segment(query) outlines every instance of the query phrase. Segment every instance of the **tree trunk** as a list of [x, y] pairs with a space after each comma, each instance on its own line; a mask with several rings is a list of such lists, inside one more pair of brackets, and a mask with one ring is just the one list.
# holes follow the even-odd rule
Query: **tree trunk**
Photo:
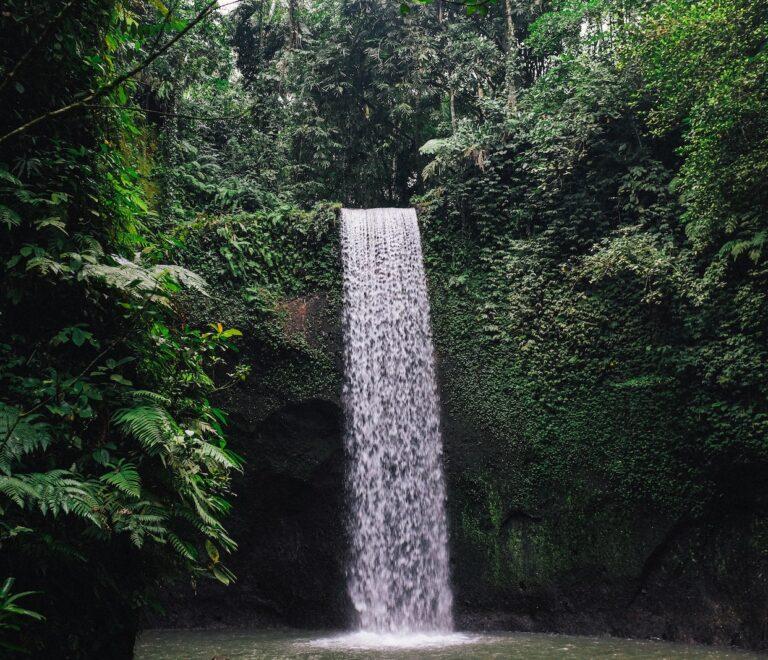
[[298, 0], [289, 0], [289, 17], [290, 39], [290, 45], [293, 49], [299, 47], [300, 43], [300, 35], [298, 19]]
[[260, 63], [264, 55], [265, 37], [264, 14], [264, 2], [262, 1], [259, 6], [258, 40], [259, 46], [259, 55], [258, 59]]
[[517, 74], [519, 51], [519, 44], [515, 32], [511, 0], [504, 0], [504, 4], [506, 23], [506, 76], [508, 108], [512, 111], [516, 111], [517, 107], [517, 90], [518, 78]]

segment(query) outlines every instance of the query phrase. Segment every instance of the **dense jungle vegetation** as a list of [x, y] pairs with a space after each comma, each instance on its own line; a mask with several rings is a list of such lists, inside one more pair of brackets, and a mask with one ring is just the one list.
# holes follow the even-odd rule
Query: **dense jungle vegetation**
[[[638, 595], [675, 554], [674, 579], [700, 574], [745, 625], [731, 642], [764, 647], [768, 530], [768, 4], [765, 0], [297, 0], [6, 0], [0, 4], [0, 640], [4, 652], [46, 657], [129, 657], [139, 623], [157, 607], [157, 593], [176, 580], [234, 582], [228, 563], [239, 542], [226, 531], [234, 475], [259, 457], [227, 444], [226, 392], [254, 386], [266, 411], [284, 391], [306, 396], [335, 388], [331, 357], [284, 332], [285, 302], [321, 292], [339, 301], [338, 206], [417, 206], [420, 212], [446, 411], [471, 431], [471, 450], [447, 445], [455, 557], [478, 559], [465, 602], [477, 603], [562, 576], [631, 575]], [[294, 384], [257, 388], [286, 354], [294, 365], [277, 376]]]

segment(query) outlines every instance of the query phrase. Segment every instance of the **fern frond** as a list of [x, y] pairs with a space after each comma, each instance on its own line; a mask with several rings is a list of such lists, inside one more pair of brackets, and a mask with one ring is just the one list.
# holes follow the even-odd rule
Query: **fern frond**
[[204, 295], [208, 296], [208, 285], [204, 278], [192, 271], [183, 267], [176, 265], [163, 264], [152, 267], [150, 272], [155, 279], [160, 280], [163, 276], [168, 276], [179, 284], [187, 288], [195, 290]]
[[121, 461], [114, 470], [105, 474], [100, 477], [100, 481], [113, 486], [122, 492], [136, 499], [141, 498], [141, 485], [139, 473], [134, 465], [130, 463]]
[[196, 495], [193, 495], [192, 500], [195, 510], [202, 521], [211, 528], [221, 529], [221, 522], [209, 511], [207, 502], [202, 498]]
[[0, 476], [0, 493], [12, 500], [18, 507], [23, 507], [28, 499], [32, 499], [36, 497], [37, 493], [33, 485], [23, 478], [14, 476]]
[[101, 529], [104, 525], [104, 518], [99, 512], [103, 503], [99, 497], [100, 486], [98, 482], [83, 479], [74, 473], [63, 470], [52, 470], [44, 473], [31, 473], [0, 477], [0, 494], [4, 494], [20, 507], [26, 506], [35, 507], [44, 515], [50, 515], [57, 517], [63, 514], [72, 514], [88, 520]]
[[51, 439], [48, 425], [37, 421], [37, 416], [33, 415], [21, 418], [21, 411], [15, 407], [0, 403], [0, 472], [10, 476], [12, 463], [37, 450], [45, 449], [50, 445]]
[[87, 264], [80, 270], [80, 277], [89, 280], [98, 281], [111, 288], [127, 291], [140, 296], [148, 295], [158, 302], [167, 303], [166, 297], [168, 293], [166, 282], [168, 278], [187, 288], [193, 289], [203, 294], [208, 295], [207, 283], [200, 275], [180, 266], [169, 264], [156, 265], [147, 267], [119, 256], [113, 256], [112, 259], [116, 266], [103, 263]]
[[132, 400], [141, 401], [150, 401], [154, 403], [165, 405], [169, 405], [171, 401], [169, 398], [161, 394], [148, 390], [131, 390], [128, 395]]
[[241, 469], [242, 463], [241, 459], [235, 453], [202, 440], [199, 440], [196, 445], [197, 451], [204, 457], [225, 468]]
[[174, 533], [168, 533], [167, 535], [168, 541], [172, 548], [182, 557], [191, 561], [196, 561], [198, 557], [195, 547], [190, 543], [183, 540]]
[[10, 208], [4, 205], [0, 205], [0, 224], [5, 224], [7, 229], [9, 230], [19, 225], [21, 221], [21, 218], [17, 212]]
[[165, 408], [157, 405], [147, 405], [121, 409], [113, 415], [113, 422], [127, 434], [135, 438], [146, 449], [151, 452], [155, 452], [169, 441], [174, 434], [180, 431], [175, 421]]
[[194, 527], [197, 531], [207, 535], [208, 533], [208, 525], [200, 519], [200, 518], [193, 510], [186, 506], [175, 509], [175, 516], [185, 521]]

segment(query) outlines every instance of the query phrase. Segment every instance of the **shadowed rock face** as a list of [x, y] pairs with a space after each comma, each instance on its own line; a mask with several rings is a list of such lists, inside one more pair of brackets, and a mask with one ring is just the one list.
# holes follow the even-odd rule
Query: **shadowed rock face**
[[153, 624], [188, 627], [199, 626], [249, 626], [284, 624], [306, 627], [343, 627], [349, 619], [350, 606], [346, 596], [344, 569], [345, 551], [342, 420], [340, 407], [332, 401], [315, 399], [287, 405], [272, 414], [251, 430], [243, 416], [234, 411], [229, 432], [232, 448], [248, 457], [245, 471], [233, 484], [236, 497], [228, 528], [240, 548], [227, 562], [239, 579], [229, 587], [208, 581], [199, 584], [196, 596], [189, 588], [180, 589], [165, 605], [167, 615]]
[[261, 594], [289, 624], [308, 626], [342, 626], [346, 621], [348, 608], [344, 594], [344, 562], [345, 546], [343, 516], [343, 455], [341, 411], [335, 403], [322, 400], [310, 400], [289, 405], [270, 415], [261, 425], [255, 450], [250, 452], [251, 465], [238, 486], [238, 503], [253, 502], [247, 506], [241, 506], [234, 533], [241, 546], [236, 571], [255, 593]]

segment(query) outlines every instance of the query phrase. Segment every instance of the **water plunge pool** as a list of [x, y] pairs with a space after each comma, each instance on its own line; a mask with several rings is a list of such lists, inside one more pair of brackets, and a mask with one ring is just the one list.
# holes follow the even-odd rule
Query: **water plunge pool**
[[459, 659], [470, 658], [481, 660], [486, 659], [533, 660], [559, 658], [581, 660], [606, 658], [619, 659], [682, 659], [713, 660], [758, 658], [760, 656], [736, 650], [650, 641], [597, 637], [518, 633], [464, 633], [392, 635], [368, 633], [338, 633], [280, 630], [256, 631], [207, 630], [150, 630], [141, 634], [135, 649], [135, 660], [219, 660], [241, 658], [265, 660], [292, 658], [319, 660], [349, 660], [354, 659], [399, 660], [419, 658]]

